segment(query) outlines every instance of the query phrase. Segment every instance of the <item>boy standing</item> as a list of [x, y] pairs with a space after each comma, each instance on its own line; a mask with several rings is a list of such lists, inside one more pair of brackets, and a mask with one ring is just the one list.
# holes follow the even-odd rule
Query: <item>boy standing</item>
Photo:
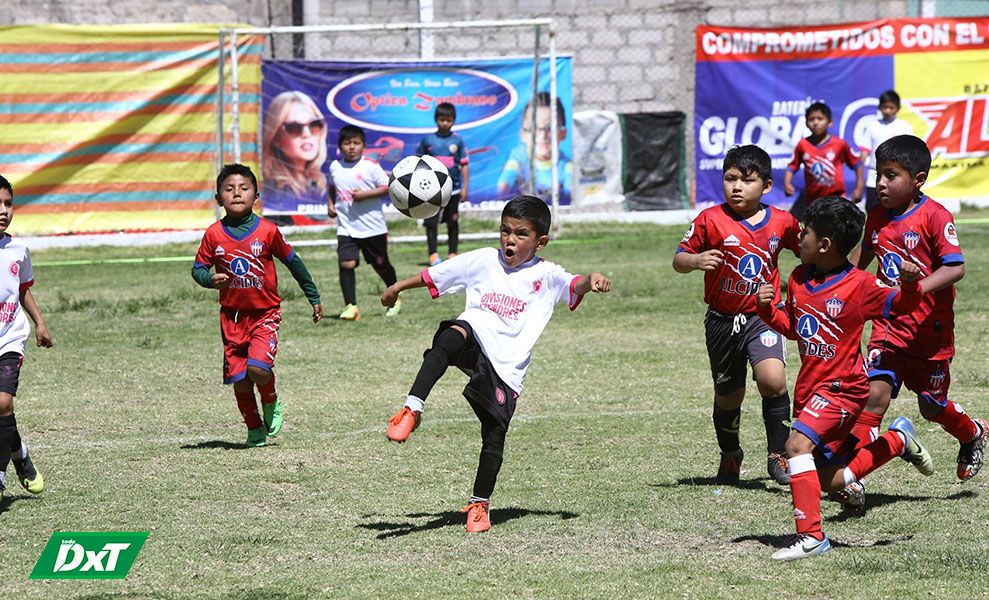
[[761, 197], [772, 189], [771, 159], [765, 151], [752, 144], [729, 149], [723, 164], [723, 189], [726, 203], [703, 210], [694, 220], [677, 249], [673, 262], [674, 269], [682, 274], [701, 269], [705, 272], [705, 301], [709, 306], [705, 319], [706, 340], [715, 392], [712, 418], [722, 457], [715, 482], [722, 485], [738, 483], [743, 453], [739, 441], [739, 424], [746, 383], [746, 360], [751, 364], [753, 375], [762, 396], [762, 409], [767, 438], [769, 475], [781, 485], [789, 483], [784, 452], [790, 403], [785, 380], [784, 341], [757, 316], [755, 298], [760, 282], [767, 281], [779, 288], [778, 256], [785, 249], [799, 253], [799, 225], [791, 214], [761, 203]]
[[459, 236], [459, 202], [468, 202], [469, 164], [469, 153], [461, 136], [451, 131], [456, 119], [456, 108], [450, 103], [444, 102], [436, 106], [434, 117], [437, 127], [437, 132], [423, 136], [416, 149], [416, 155], [430, 155], [441, 161], [448, 169], [452, 182], [452, 191], [451, 198], [441, 212], [424, 220], [424, 225], [426, 230], [429, 267], [441, 263], [437, 250], [438, 223], [443, 222], [447, 224], [449, 259], [457, 255]]
[[924, 141], [912, 135], [899, 135], [881, 144], [875, 152], [878, 173], [877, 190], [880, 203], [869, 215], [858, 266], [864, 269], [877, 257], [879, 279], [891, 286], [902, 280], [902, 265], [909, 261], [921, 267], [923, 300], [916, 309], [895, 319], [880, 319], [875, 322], [869, 345], [869, 401], [856, 426], [856, 435], [867, 440], [869, 429], [878, 428], [892, 398], [896, 397], [902, 384], [917, 394], [920, 413], [926, 419], [938, 424], [961, 443], [957, 461], [957, 477], [963, 482], [975, 476], [982, 467], [989, 428], [985, 419], [972, 419], [962, 407], [948, 398], [951, 362], [954, 355], [954, 284], [965, 275], [964, 259], [952, 216], [949, 211], [921, 192], [930, 168], [931, 154]]
[[[256, 177], [249, 168], [240, 164], [229, 164], [222, 168], [217, 178], [217, 203], [224, 208], [226, 216], [209, 227], [204, 235], [192, 269], [192, 277], [201, 287], [219, 289], [221, 337], [224, 345], [223, 384], [233, 384], [235, 399], [248, 430], [246, 445], [252, 447], [265, 446], [267, 436], [277, 436], [283, 424], [282, 404], [276, 390], [273, 369], [277, 349], [281, 315], [274, 258], [281, 260], [299, 284], [312, 306], [314, 324], [322, 318], [322, 308], [317, 288], [304, 264], [273, 223], [251, 212], [258, 198]], [[263, 424], [258, 412], [254, 391], [255, 385], [260, 393], [263, 412]]]
[[877, 174], [875, 156], [874, 151], [884, 142], [897, 135], [913, 135], [913, 129], [907, 122], [896, 117], [900, 109], [901, 99], [895, 90], [888, 90], [879, 95], [879, 110], [882, 118], [869, 122], [866, 132], [866, 144], [859, 147], [863, 160], [867, 163], [866, 186], [865, 191], [867, 216], [879, 202], [876, 190]]
[[[817, 198], [830, 195], [845, 197], [844, 177], [842, 163], [855, 170], [856, 182], [852, 197], [853, 202], [859, 202], [863, 195], [863, 163], [845, 140], [829, 134], [828, 130], [832, 124], [832, 111], [824, 102], [818, 101], [811, 104], [805, 111], [806, 125], [812, 134], [797, 143], [792, 160], [784, 177], [784, 192], [787, 197], [794, 195], [793, 176], [802, 164], [804, 166], [805, 188], [802, 196], [804, 201], [803, 210], [810, 206]], [[799, 215], [802, 211], [798, 208], [795, 213]]]
[[40, 347], [53, 347], [53, 339], [47, 328], [39, 308], [30, 290], [34, 283], [32, 264], [27, 247], [20, 241], [6, 233], [14, 214], [13, 188], [7, 179], [0, 175], [0, 260], [8, 267], [0, 285], [0, 386], [0, 497], [5, 490], [7, 467], [12, 458], [19, 484], [31, 494], [40, 494], [44, 489], [44, 478], [36, 469], [28, 452], [28, 447], [20, 437], [13, 409], [13, 401], [18, 389], [19, 374], [30, 329], [25, 313], [34, 322], [36, 342]]
[[847, 256], [859, 241], [865, 217], [855, 205], [837, 196], [826, 196], [808, 206], [800, 246], [801, 263], [790, 275], [785, 311], [775, 307], [777, 292], [771, 284], [763, 284], [758, 293], [758, 312], [773, 329], [798, 342], [801, 365], [795, 389], [794, 422], [786, 445], [791, 479], [790, 484], [798, 539], [790, 546], [773, 553], [773, 560], [794, 560], [819, 555], [832, 548], [821, 526], [820, 498], [822, 490], [837, 491], [862, 479], [897, 455], [915, 465], [924, 476], [934, 472], [930, 456], [917, 439], [912, 424], [904, 417], [895, 420], [886, 433], [853, 453], [856, 439], [849, 435], [868, 395], [868, 383], [861, 351], [861, 335], [866, 320], [912, 311], [920, 302], [919, 269], [908, 261], [902, 264], [902, 287], [891, 288], [849, 263]]
[[537, 258], [536, 253], [547, 245], [551, 216], [545, 201], [531, 196], [517, 196], [507, 203], [502, 213], [499, 249], [485, 248], [465, 253], [389, 287], [381, 296], [382, 305], [392, 306], [402, 290], [427, 286], [432, 297], [463, 291], [466, 296], [465, 311], [456, 319], [441, 323], [403, 406], [390, 420], [385, 434], [389, 440], [401, 443], [418, 427], [425, 401], [433, 387], [451, 364], [465, 371], [470, 379], [463, 393], [481, 423], [482, 447], [472, 495], [466, 508], [468, 533], [490, 530], [489, 503], [502, 462], [505, 438], [530, 361], [532, 349], [552, 315], [556, 304], [566, 302], [573, 311], [587, 292], [605, 293], [611, 289], [611, 281], [594, 271], [586, 276], [574, 276], [556, 264]]
[[[396, 273], [388, 258], [387, 227], [382, 208], [382, 199], [388, 188], [388, 177], [378, 163], [363, 156], [365, 145], [365, 134], [361, 128], [351, 125], [341, 127], [338, 137], [338, 146], [342, 157], [331, 162], [330, 171], [332, 181], [328, 206], [328, 216], [337, 218], [337, 245], [340, 283], [346, 307], [337, 318], [350, 321], [360, 320], [361, 314], [356, 302], [356, 268], [359, 264], [360, 252], [388, 287], [397, 281]], [[389, 317], [398, 316], [401, 306], [400, 298], [385, 314]]]

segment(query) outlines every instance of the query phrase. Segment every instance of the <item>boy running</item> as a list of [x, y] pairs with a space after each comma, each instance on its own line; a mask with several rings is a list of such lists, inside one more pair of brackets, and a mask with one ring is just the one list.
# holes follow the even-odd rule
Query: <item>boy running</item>
[[28, 250], [24, 243], [6, 233], [13, 217], [14, 209], [12, 184], [0, 175], [0, 261], [8, 267], [0, 285], [0, 497], [5, 490], [7, 466], [12, 459], [19, 483], [29, 493], [37, 495], [44, 491], [44, 478], [36, 469], [18, 430], [13, 409], [13, 401], [18, 389], [19, 375], [30, 330], [27, 316], [34, 322], [36, 342], [39, 347], [53, 347], [53, 339], [47, 328], [39, 308], [30, 290], [34, 283], [32, 264]]
[[949, 211], [921, 191], [930, 168], [931, 154], [924, 141], [912, 135], [901, 135], [890, 138], [876, 149], [878, 206], [869, 214], [858, 267], [866, 269], [874, 258], [878, 258], [878, 276], [884, 283], [894, 286], [902, 279], [901, 265], [909, 261], [920, 266], [923, 298], [916, 310], [893, 319], [880, 319], [875, 322], [869, 345], [869, 401], [856, 426], [855, 434], [862, 440], [869, 440], [869, 429], [878, 429], [885, 412], [903, 385], [917, 394], [920, 413], [925, 419], [937, 423], [958, 441], [957, 476], [962, 482], [972, 479], [982, 467], [989, 428], [985, 419], [972, 419], [961, 406], [948, 398], [951, 362], [955, 352], [953, 303], [955, 296], [954, 284], [965, 275], [964, 259], [952, 216]]
[[551, 218], [549, 209], [543, 200], [532, 196], [517, 196], [507, 203], [502, 212], [499, 249], [485, 248], [467, 252], [390, 286], [380, 297], [383, 305], [392, 307], [401, 291], [426, 286], [433, 298], [450, 293], [463, 292], [466, 297], [465, 309], [456, 320], [442, 321], [403, 406], [390, 420], [386, 433], [387, 439], [401, 443], [418, 427], [425, 402], [434, 385], [451, 365], [462, 369], [470, 378], [463, 394], [481, 423], [482, 447], [472, 495], [463, 512], [468, 512], [466, 530], [472, 533], [490, 530], [489, 503], [502, 462], [505, 439], [531, 358], [532, 349], [552, 315], [556, 304], [564, 302], [574, 311], [587, 292], [605, 293], [611, 289], [611, 282], [601, 274], [593, 272], [586, 276], [572, 275], [560, 266], [537, 257], [536, 253], [547, 245]]
[[844, 198], [829, 195], [809, 205], [801, 235], [800, 256], [802, 263], [790, 275], [785, 311], [775, 307], [777, 290], [765, 283], [758, 292], [758, 313], [773, 329], [798, 342], [801, 366], [796, 383], [792, 431], [786, 443], [797, 541], [771, 555], [775, 560], [793, 560], [819, 555], [832, 549], [821, 527], [821, 490], [838, 491], [861, 479], [898, 455], [915, 465], [924, 476], [934, 472], [930, 456], [917, 439], [912, 424], [904, 417], [894, 420], [889, 431], [855, 452], [855, 438], [849, 435], [868, 394], [868, 383], [861, 351], [861, 333], [867, 320], [911, 311], [920, 303], [919, 269], [908, 261], [902, 264], [902, 287], [892, 288], [849, 263], [847, 256], [859, 241], [864, 221], [863, 212]]
[[755, 298], [760, 282], [767, 281], [779, 288], [778, 256], [785, 249], [799, 253], [799, 225], [791, 214], [761, 203], [761, 197], [772, 189], [771, 159], [765, 151], [753, 145], [732, 148], [726, 155], [723, 166], [724, 204], [705, 209], [695, 218], [676, 251], [672, 266], [680, 274], [702, 269], [705, 273], [705, 301], [709, 306], [705, 319], [706, 342], [714, 385], [713, 423], [721, 456], [716, 482], [721, 485], [738, 483], [743, 455], [739, 440], [739, 424], [746, 383], [746, 360], [751, 364], [753, 375], [762, 397], [762, 410], [767, 439], [769, 475], [782, 486], [789, 482], [784, 454], [790, 403], [785, 380], [784, 341], [757, 316]]
[[[233, 384], [236, 401], [248, 431], [246, 445], [250, 447], [265, 446], [267, 436], [277, 436], [283, 424], [283, 409], [275, 386], [274, 361], [277, 350], [281, 315], [274, 258], [278, 258], [290, 271], [312, 306], [312, 321], [319, 322], [323, 313], [318, 291], [305, 265], [273, 223], [251, 212], [258, 197], [256, 177], [249, 168], [240, 164], [229, 164], [222, 168], [216, 180], [218, 204], [224, 208], [226, 216], [209, 227], [205, 232], [192, 269], [192, 277], [201, 287], [219, 289], [221, 335], [224, 347], [223, 384]], [[254, 391], [255, 385], [260, 393], [263, 417], [259, 416]]]

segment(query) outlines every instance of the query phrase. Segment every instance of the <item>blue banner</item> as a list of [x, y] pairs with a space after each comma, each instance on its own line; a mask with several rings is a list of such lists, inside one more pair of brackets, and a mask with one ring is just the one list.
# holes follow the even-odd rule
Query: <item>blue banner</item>
[[[364, 155], [378, 161], [387, 172], [403, 157], [414, 154], [426, 134], [436, 133], [435, 106], [446, 101], [457, 109], [453, 132], [462, 138], [469, 157], [468, 202], [479, 207], [498, 206], [517, 193], [530, 191], [531, 164], [535, 165], [535, 192], [549, 203], [551, 186], [551, 143], [559, 146], [558, 174], [561, 205], [570, 203], [573, 177], [572, 156], [572, 58], [557, 57], [557, 132], [550, 131], [550, 59], [540, 59], [537, 94], [532, 89], [533, 59], [513, 59], [378, 63], [354, 62], [265, 61], [262, 65], [262, 107], [264, 136], [262, 148], [262, 201], [265, 214], [325, 215], [330, 162], [338, 157], [337, 136], [343, 125], [355, 125], [365, 130], [366, 146]], [[536, 134], [533, 147], [531, 106], [535, 106]]]

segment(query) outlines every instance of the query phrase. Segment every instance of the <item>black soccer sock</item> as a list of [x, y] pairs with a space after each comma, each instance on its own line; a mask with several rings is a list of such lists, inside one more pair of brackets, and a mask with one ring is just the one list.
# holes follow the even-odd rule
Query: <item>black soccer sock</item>
[[15, 416], [12, 414], [7, 416], [0, 416], [0, 471], [6, 471], [10, 461], [13, 442], [15, 438], [19, 440], [19, 436], [17, 430]]
[[762, 397], [762, 410], [767, 439], [767, 449], [769, 453], [785, 454], [785, 444], [790, 432], [790, 427], [786, 424], [790, 414], [790, 397], [786, 391], [780, 396]]
[[459, 233], [459, 217], [458, 213], [453, 213], [450, 217], [447, 224], [448, 236], [448, 245], [450, 253], [455, 254], [458, 252]]
[[505, 439], [508, 430], [496, 420], [490, 416], [483, 420], [481, 425], [482, 444], [477, 471], [473, 488], [473, 498], [489, 499], [494, 491], [498, 474], [502, 465]]
[[382, 260], [381, 264], [375, 264], [374, 269], [384, 282], [386, 286], [390, 286], [397, 282], [397, 277], [393, 266], [385, 256]]
[[355, 268], [348, 269], [341, 266], [339, 269], [339, 274], [340, 284], [343, 295], [344, 301], [346, 305], [356, 304], [356, 277]]
[[438, 237], [438, 222], [431, 222], [431, 219], [427, 219], [424, 223], [426, 233], [428, 253], [431, 255], [437, 253], [438, 245], [437, 239]]
[[421, 366], [409, 394], [425, 401], [434, 385], [443, 375], [455, 356], [464, 350], [467, 345], [466, 339], [463, 334], [452, 328], [447, 328], [437, 336], [433, 346], [425, 355]]
[[712, 416], [718, 444], [722, 452], [731, 452], [740, 449], [739, 434], [739, 428], [741, 411], [740, 407], [732, 410], [721, 409], [715, 402]]

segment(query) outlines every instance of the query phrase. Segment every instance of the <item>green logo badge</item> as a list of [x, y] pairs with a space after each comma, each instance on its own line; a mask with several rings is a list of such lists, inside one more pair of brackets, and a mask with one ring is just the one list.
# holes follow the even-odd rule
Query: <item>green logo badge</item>
[[148, 532], [54, 532], [40, 556], [31, 574], [29, 579], [124, 579], [128, 573], [149, 534]]

